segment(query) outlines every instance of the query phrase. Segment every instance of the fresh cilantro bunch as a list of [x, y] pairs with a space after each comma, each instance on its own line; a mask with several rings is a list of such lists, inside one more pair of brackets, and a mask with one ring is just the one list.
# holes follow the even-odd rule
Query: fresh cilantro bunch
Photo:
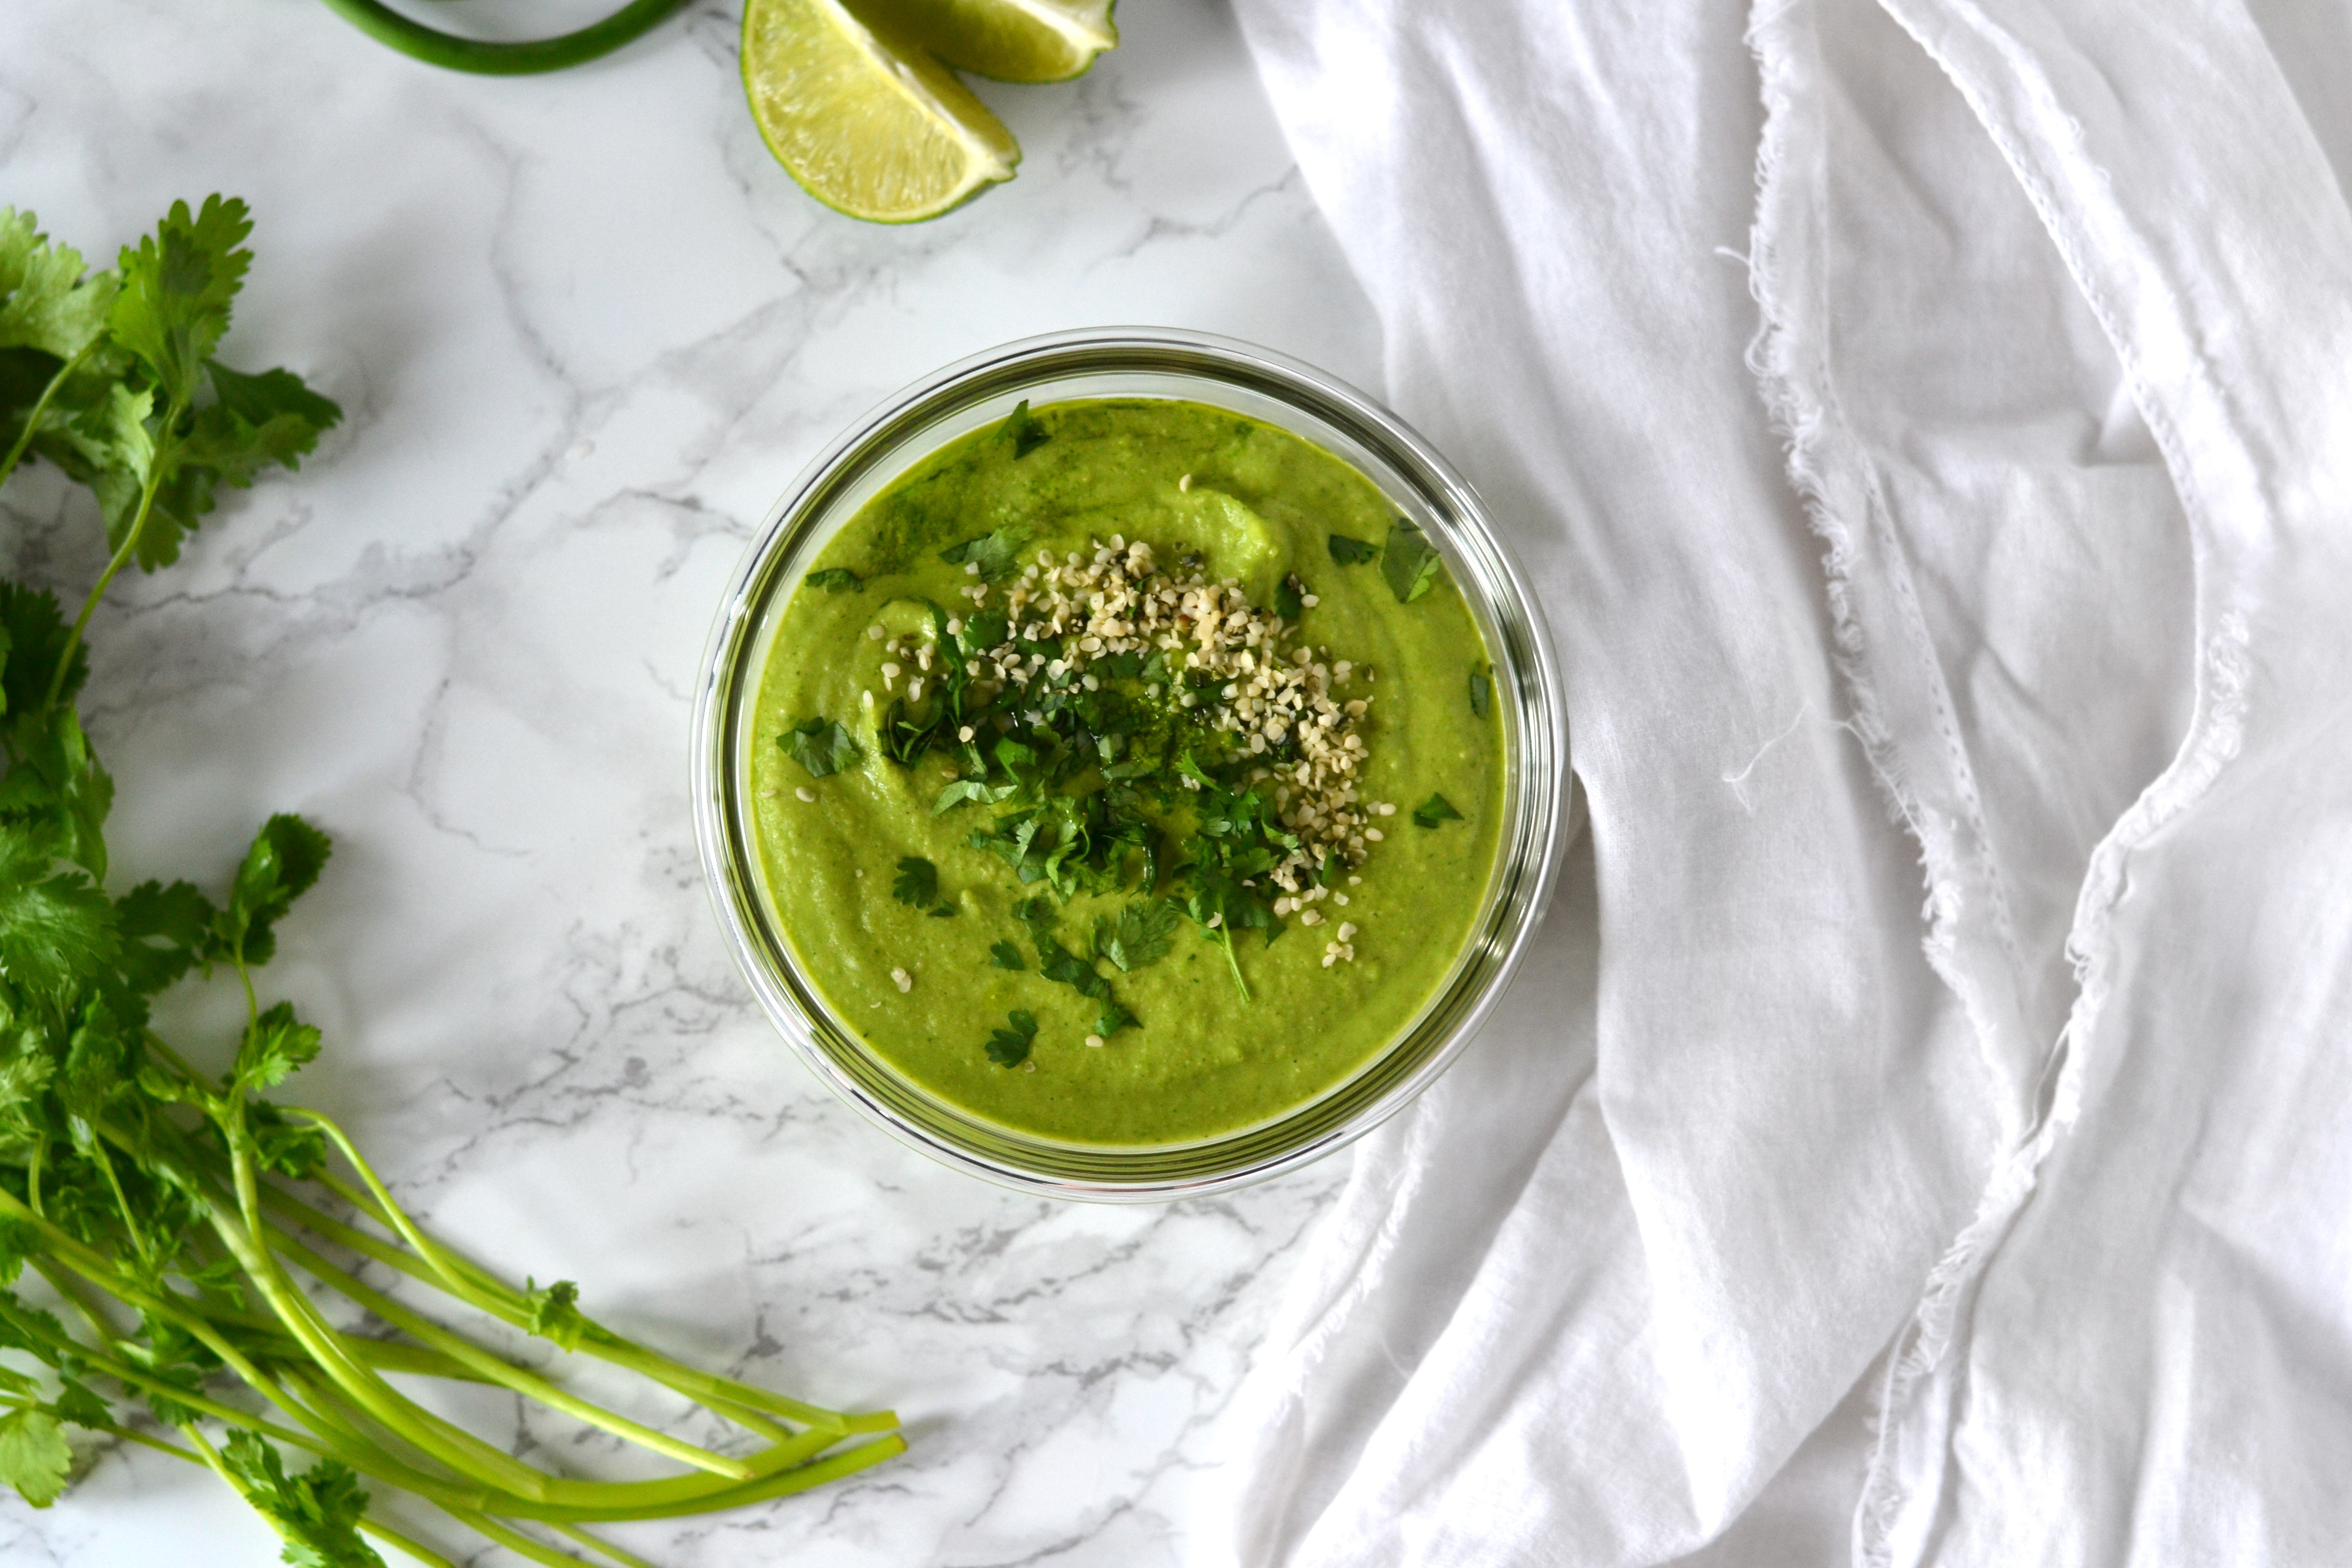
[[[404, 1212], [342, 1130], [324, 1114], [268, 1099], [321, 1051], [321, 1031], [257, 989], [281, 921], [328, 863], [327, 836], [293, 815], [265, 822], [219, 899], [186, 879], [109, 893], [105, 826], [115, 791], [73, 707], [88, 673], [82, 634], [104, 589], [127, 563], [161, 567], [227, 485], [307, 453], [337, 410], [285, 370], [246, 376], [214, 357], [248, 260], [243, 204], [214, 197], [194, 216], [182, 204], [110, 273], [88, 276], [79, 256], [41, 237], [29, 216], [0, 213], [0, 479], [29, 456], [53, 462], [96, 492], [113, 556], [70, 626], [50, 594], [0, 582], [0, 1480], [37, 1508], [60, 1495], [75, 1464], [69, 1426], [149, 1447], [214, 1470], [269, 1522], [299, 1568], [379, 1565], [369, 1536], [442, 1568], [451, 1562], [370, 1512], [370, 1487], [400, 1489], [487, 1539], [542, 1564], [578, 1560], [528, 1530], [543, 1528], [626, 1566], [637, 1561], [586, 1534], [588, 1523], [707, 1511], [770, 1499], [856, 1471], [904, 1449], [889, 1415], [843, 1415], [668, 1361], [586, 1317], [571, 1281], [518, 1287], [431, 1238]], [[761, 1442], [740, 1458], [684, 1442], [580, 1398], [513, 1354], [455, 1331], [353, 1271], [370, 1259], [529, 1337], [621, 1367], [691, 1398]], [[409, 1398], [388, 1373], [498, 1385], [685, 1466], [660, 1480], [573, 1480], [526, 1463]], [[182, 1051], [156, 1028], [152, 998], [191, 980], [233, 984], [245, 1005], [233, 1038]], [[44, 1282], [75, 1325], [16, 1293], [28, 1273]], [[312, 1457], [299, 1475], [287, 1468], [285, 1448]], [[835, 1446], [859, 1433], [891, 1434], [845, 1449]]]

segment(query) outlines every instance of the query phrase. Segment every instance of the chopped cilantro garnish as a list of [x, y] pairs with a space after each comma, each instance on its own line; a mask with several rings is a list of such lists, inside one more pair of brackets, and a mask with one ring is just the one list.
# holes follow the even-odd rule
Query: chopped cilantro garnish
[[1487, 717], [1491, 705], [1492, 681], [1492, 666], [1483, 663], [1473, 663], [1468, 679], [1468, 691], [1469, 704], [1475, 717], [1482, 720]]
[[1042, 424], [1030, 411], [1028, 401], [1024, 399], [1017, 404], [999, 429], [1012, 441], [1016, 461], [1052, 438]]
[[1013, 531], [1000, 529], [965, 541], [941, 552], [940, 559], [948, 564], [978, 564], [980, 579], [991, 584], [999, 582], [1019, 570], [1019, 556], [1023, 540]]
[[1055, 911], [1050, 900], [1041, 895], [1023, 900], [1013, 906], [1013, 915], [1030, 931], [1033, 941], [1041, 947], [1051, 939], [1055, 921]]
[[804, 584], [835, 594], [856, 591], [863, 586], [862, 579], [855, 573], [847, 569], [835, 567], [813, 572], [804, 576]]
[[1040, 973], [1049, 980], [1072, 985], [1083, 994], [1097, 995], [1108, 994], [1108, 984], [1090, 963], [1065, 949], [1056, 942], [1049, 938], [1040, 943]]
[[919, 906], [933, 904], [939, 900], [937, 867], [926, 858], [908, 856], [898, 860], [892, 886], [893, 897], [899, 902]]
[[998, 968], [1012, 971], [1025, 971], [1025, 964], [1015, 944], [1008, 941], [999, 941], [992, 944], [990, 951], [993, 965]]
[[1095, 1032], [1105, 1036], [1137, 1023], [1135, 1016], [1115, 1001], [1108, 981], [1096, 969], [1091, 959], [1070, 952], [1048, 937], [1039, 942], [1040, 973], [1048, 980], [1067, 984], [1098, 1004], [1098, 1018]]
[[779, 742], [813, 777], [823, 778], [839, 772], [858, 761], [863, 754], [846, 726], [818, 717], [810, 719], [779, 737]]
[[1277, 585], [1275, 594], [1275, 612], [1286, 621], [1296, 624], [1303, 615], [1305, 606], [1303, 602], [1304, 585], [1296, 574], [1286, 575]]
[[1004, 613], [994, 610], [986, 610], [976, 613], [963, 623], [958, 637], [966, 654], [974, 654], [993, 648], [1004, 641], [1010, 627], [1010, 621]]
[[1093, 946], [1096, 955], [1108, 959], [1124, 973], [1156, 963], [1169, 952], [1181, 914], [1174, 906], [1161, 900], [1138, 900], [1124, 905], [1116, 920], [1097, 916]]
[[1408, 520], [1399, 517], [1392, 524], [1383, 553], [1381, 571], [1399, 603], [1410, 603], [1428, 593], [1442, 568], [1442, 561], [1421, 530]]
[[1328, 536], [1327, 547], [1331, 559], [1339, 565], [1357, 565], [1371, 561], [1381, 552], [1379, 545], [1341, 534], [1334, 533]]
[[1464, 820], [1463, 815], [1441, 794], [1433, 793], [1428, 800], [1412, 811], [1412, 817], [1416, 825], [1426, 829], [1433, 829], [1448, 820]]
[[1028, 1058], [1039, 1026], [1032, 1014], [1015, 1009], [1008, 1014], [1008, 1027], [996, 1028], [984, 1045], [988, 1059], [1006, 1068], [1016, 1067]]

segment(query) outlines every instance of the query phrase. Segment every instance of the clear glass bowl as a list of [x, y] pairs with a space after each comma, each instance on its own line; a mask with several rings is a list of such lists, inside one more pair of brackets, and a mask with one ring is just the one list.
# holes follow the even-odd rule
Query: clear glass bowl
[[[1502, 994], [1549, 902], [1562, 854], [1580, 821], [1570, 773], [1567, 723], [1549, 633], [1522, 573], [1470, 488], [1420, 436], [1365, 395], [1303, 363], [1247, 343], [1171, 329], [1099, 329], [1024, 340], [978, 354], [909, 388], [836, 440], [777, 502], [728, 588], [709, 639], [694, 718], [692, 795], [699, 847], [719, 916], [739, 966], [771, 1019], [817, 1077], [876, 1123], [928, 1155], [1000, 1184], [1077, 1199], [1151, 1201], [1219, 1191], [1292, 1169], [1341, 1148], [1403, 1107], [1452, 1063]], [[1194, 1143], [1128, 1148], [1063, 1143], [1009, 1130], [973, 1116], [908, 1081], [862, 1046], [802, 971], [777, 923], [751, 834], [747, 762], [757, 689], [781, 612], [824, 542], [872, 498], [939, 447], [1008, 416], [1014, 405], [1104, 397], [1179, 399], [1226, 408], [1292, 432], [1354, 465], [1439, 548], [1489, 647], [1505, 731], [1505, 812], [1496, 861], [1478, 919], [1444, 983], [1391, 1043], [1336, 1087], [1260, 1124]]]

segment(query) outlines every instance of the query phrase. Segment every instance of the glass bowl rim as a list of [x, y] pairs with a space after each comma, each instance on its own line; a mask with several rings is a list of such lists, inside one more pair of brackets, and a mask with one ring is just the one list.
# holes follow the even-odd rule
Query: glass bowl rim
[[[769, 510], [721, 595], [698, 668], [690, 749], [690, 797], [704, 880], [732, 958], [770, 1023], [814, 1074], [860, 1114], [911, 1148], [973, 1175], [1020, 1191], [1095, 1201], [1162, 1201], [1229, 1190], [1299, 1168], [1354, 1142], [1410, 1104], [1457, 1058], [1506, 991], [1549, 904], [1565, 851], [1580, 826], [1561, 679], [1540, 601], [1475, 491], [1427, 440], [1379, 402], [1319, 368], [1256, 344], [1187, 329], [1108, 326], [1020, 338], [962, 358], [900, 389], [849, 426], [806, 465]], [[1403, 1031], [1330, 1090], [1253, 1128], [1191, 1146], [1212, 1151], [1225, 1142], [1268, 1135], [1369, 1074], [1413, 1041], [1436, 1003], [1452, 999], [1483, 942], [1489, 948], [1472, 993], [1444, 1024], [1444, 1035], [1402, 1074], [1335, 1125], [1206, 1175], [1071, 1178], [977, 1150], [900, 1115], [863, 1086], [819, 1043], [808, 1007], [764, 960], [751, 927], [759, 872], [735, 856], [741, 801], [731, 732], [747, 684], [755, 699], [758, 671], [747, 668], [773, 587], [754, 609], [753, 594], [808, 528], [839, 508], [838, 479], [899, 459], [910, 441], [921, 442], [896, 470], [943, 443], [934, 429], [959, 411], [1037, 383], [1138, 370], [1200, 381], [1204, 395], [1238, 384], [1366, 445], [1423, 493], [1443, 526], [1433, 534], [1461, 583], [1464, 551], [1475, 548], [1482, 573], [1464, 593], [1490, 643], [1490, 621], [1524, 645], [1508, 684], [1497, 657], [1495, 693], [1515, 700], [1506, 735], [1517, 739], [1507, 797], [1521, 808], [1506, 816], [1486, 903], [1445, 983]], [[998, 1137], [1058, 1150], [1074, 1146], [1006, 1131]], [[1093, 1151], [1098, 1163], [1116, 1167], [1123, 1152], [1110, 1145]], [[1516, 873], [1505, 899], [1495, 892], [1507, 868]]]

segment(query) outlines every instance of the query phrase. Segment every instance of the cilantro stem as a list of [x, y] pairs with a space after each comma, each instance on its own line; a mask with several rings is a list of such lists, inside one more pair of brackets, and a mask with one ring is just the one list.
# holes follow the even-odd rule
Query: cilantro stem
[[[894, 1431], [879, 1438], [803, 1463], [793, 1463], [755, 1481], [666, 1501], [650, 1501], [607, 1509], [581, 1508], [555, 1509], [541, 1505], [499, 1503], [502, 1516], [588, 1523], [610, 1523], [687, 1516], [736, 1509], [809, 1489], [865, 1468], [907, 1450], [904, 1436]], [[803, 1441], [814, 1441], [820, 1434], [804, 1434]]]
[[333, 1333], [307, 1298], [295, 1289], [267, 1245], [256, 1194], [249, 1136], [240, 1122], [230, 1129], [229, 1143], [238, 1207], [244, 1224], [215, 1209], [207, 1217], [270, 1305], [329, 1379], [371, 1417], [403, 1436], [438, 1462], [523, 1497], [544, 1499], [551, 1478], [406, 1399], [341, 1349]]
[[95, 1428], [114, 1436], [173, 1457], [193, 1464], [203, 1464], [201, 1458], [191, 1451], [137, 1429], [110, 1422], [101, 1424]]
[[115, 576], [133, 556], [151, 514], [166, 469], [166, 451], [175, 440], [173, 432], [188, 404], [184, 394], [173, 399], [159, 427], [161, 434], [153, 447], [139, 507], [122, 542], [86, 598], [66, 640], [41, 709], [45, 713], [56, 707], [89, 619]]
[[[887, 1431], [898, 1424], [892, 1412], [843, 1415], [750, 1384], [687, 1367], [655, 1353], [590, 1320], [576, 1352], [646, 1376], [723, 1415], [725, 1405], [766, 1413], [839, 1435]], [[439, 1289], [448, 1290], [440, 1275], [410, 1254], [322, 1214], [273, 1185], [262, 1186], [263, 1201], [316, 1233]], [[484, 1292], [476, 1301], [480, 1310], [517, 1328], [527, 1328], [529, 1315], [520, 1292], [441, 1243], [435, 1243], [444, 1259]], [[366, 1193], [323, 1171], [317, 1179], [354, 1208], [389, 1229], [398, 1228]]]
[[361, 1177], [381, 1220], [394, 1229], [411, 1249], [447, 1282], [445, 1289], [478, 1308], [491, 1310], [483, 1294], [428, 1235], [424, 1234], [398, 1205], [378, 1176], [341, 1128], [331, 1119], [309, 1108], [287, 1107], [288, 1113], [306, 1119], [326, 1136]]
[[152, 1259], [152, 1250], [136, 1219], [111, 1160], [105, 1152], [103, 1141], [94, 1136], [89, 1142], [89, 1152], [100, 1167], [114, 1198], [135, 1252], [143, 1263]]
[[753, 1479], [757, 1474], [747, 1465], [671, 1437], [581, 1399], [530, 1372], [496, 1358], [363, 1284], [287, 1237], [279, 1241], [280, 1249], [297, 1265], [403, 1331], [490, 1380], [580, 1420], [680, 1462], [736, 1481]]
[[[4, 1188], [0, 1188], [0, 1216], [17, 1218], [37, 1226], [50, 1254], [69, 1269], [136, 1309], [190, 1334], [219, 1358], [271, 1404], [294, 1419], [310, 1426], [315, 1415], [289, 1397], [206, 1320], [184, 1309], [184, 1299], [165, 1291], [151, 1291], [125, 1278], [100, 1255], [22, 1207]], [[114, 1356], [68, 1342], [58, 1348], [69, 1350], [119, 1382], [161, 1394], [188, 1408], [320, 1453], [330, 1452], [314, 1441], [172, 1383], [148, 1374]]]
[[455, 1561], [431, 1550], [409, 1537], [369, 1516], [363, 1516], [356, 1524], [360, 1531], [392, 1546], [429, 1568], [459, 1568]]
[[1254, 999], [1239, 965], [1230, 927], [1221, 930], [1219, 933], [1220, 943], [1228, 961], [1229, 966], [1244, 1001], [1248, 1002]]
[[94, 338], [64, 363], [45, 387], [26, 418], [23, 428], [4, 458], [0, 458], [0, 483], [4, 483], [17, 466], [37, 430], [41, 417], [58, 392], [96, 345], [98, 340]]
[[521, 1534], [485, 1514], [450, 1509], [451, 1516], [472, 1529], [524, 1557], [551, 1568], [575, 1568], [580, 1560], [572, 1554], [555, 1550]]
[[79, 1279], [69, 1272], [61, 1270], [46, 1259], [32, 1259], [32, 1266], [48, 1284], [75, 1307], [102, 1345], [110, 1347], [117, 1342], [118, 1336], [99, 1305], [90, 1299]]
[[553, 1522], [551, 1527], [556, 1532], [590, 1548], [625, 1568], [656, 1568], [654, 1564], [614, 1544], [604, 1542], [575, 1525], [563, 1522]]

